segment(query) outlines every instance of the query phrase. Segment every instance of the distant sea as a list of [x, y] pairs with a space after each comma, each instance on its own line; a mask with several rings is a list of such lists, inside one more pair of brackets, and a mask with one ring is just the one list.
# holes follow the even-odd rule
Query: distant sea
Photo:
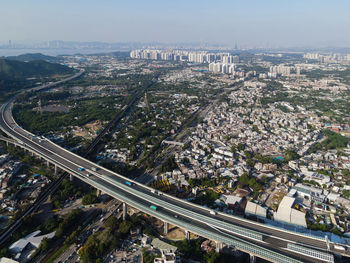
[[45, 55], [57, 56], [58, 55], [64, 55], [83, 54], [93, 54], [118, 51], [120, 50], [102, 49], [40, 49], [42, 48], [34, 49], [26, 49], [6, 48], [0, 48], [0, 57], [7, 56], [15, 56], [28, 53], [41, 53]]

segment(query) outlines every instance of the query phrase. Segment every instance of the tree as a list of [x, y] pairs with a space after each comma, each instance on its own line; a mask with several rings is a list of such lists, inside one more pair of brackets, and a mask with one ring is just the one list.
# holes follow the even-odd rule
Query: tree
[[128, 233], [129, 232], [131, 227], [132, 227], [132, 223], [129, 221], [123, 220], [125, 221], [122, 221], [119, 227], [118, 232], [124, 235]]
[[327, 150], [332, 149], [343, 148], [347, 146], [350, 142], [350, 139], [340, 134], [334, 132], [327, 129], [323, 129], [322, 132], [327, 138], [320, 143], [315, 144], [315, 145], [310, 148], [309, 152], [315, 152], [318, 150]]
[[247, 159], [251, 159], [253, 157], [253, 153], [250, 151], [244, 151], [244, 153]]
[[261, 182], [264, 184], [266, 184], [268, 180], [267, 176], [263, 175], [261, 178]]
[[109, 217], [106, 222], [105, 225], [105, 226], [111, 230], [113, 230], [117, 228], [118, 224], [118, 220], [117, 218], [112, 216], [113, 217]]
[[348, 170], [344, 170], [346, 169], [342, 170], [342, 174], [347, 177], [350, 177], [350, 171]]
[[350, 196], [350, 190], [343, 190], [343, 193], [342, 193], [345, 198], [349, 198]]
[[242, 184], [248, 185], [248, 184], [250, 177], [247, 173], [243, 173], [239, 178], [239, 182], [244, 183]]
[[59, 225], [56, 231], [56, 233], [55, 235], [59, 237], [63, 236], [64, 234], [74, 229], [80, 220], [83, 213], [84, 212], [80, 209], [74, 209], [66, 215], [65, 215], [63, 220]]
[[254, 160], [252, 159], [247, 159], [246, 162], [249, 167], [253, 168], [255, 164]]
[[51, 218], [46, 219], [44, 223], [41, 227], [41, 228], [43, 231], [48, 233], [52, 231], [57, 227], [58, 223], [55, 217], [51, 217]]
[[248, 184], [251, 188], [252, 187], [254, 186], [256, 182], [255, 178], [250, 178], [248, 182]]
[[217, 262], [217, 261], [219, 257], [219, 253], [213, 252], [210, 253], [204, 256], [205, 259], [207, 263], [213, 263]]
[[153, 254], [146, 250], [148, 249], [144, 248], [142, 250], [142, 258], [144, 263], [153, 263], [155, 258], [157, 257], [157, 256]]
[[96, 194], [90, 193], [92, 194], [88, 194], [83, 197], [82, 202], [83, 205], [88, 205], [93, 204], [98, 202], [98, 198], [97, 198]]
[[286, 151], [284, 155], [284, 161], [287, 162], [292, 161], [290, 160], [295, 160], [300, 158], [300, 155], [293, 150], [289, 150], [291, 149], [287, 150]]
[[236, 147], [234, 146], [232, 146], [230, 150], [231, 150], [232, 153], [236, 153]]
[[4, 247], [0, 249], [0, 257], [4, 257], [9, 256], [8, 253], [9, 255], [8, 250], [8, 248], [6, 247]]
[[48, 238], [44, 238], [40, 244], [40, 247], [39, 248], [41, 252], [43, 252], [47, 251], [48, 247], [49, 249], [50, 242]]
[[98, 240], [96, 239], [96, 235], [91, 235], [88, 239], [86, 243], [80, 251], [79, 253], [81, 258], [82, 262], [86, 263], [95, 262], [99, 258], [98, 249]]
[[253, 125], [253, 126], [252, 130], [258, 133], [260, 133], [260, 131], [258, 127], [256, 126], [258, 125]]
[[172, 155], [172, 156], [165, 160], [165, 161], [162, 165], [160, 169], [160, 171], [164, 173], [165, 172], [173, 171], [173, 170], [178, 168], [177, 164], [176, 164], [174, 155]]
[[79, 226], [78, 227], [75, 231], [74, 230], [71, 234], [65, 241], [65, 244], [70, 244], [75, 243], [78, 239], [78, 237], [82, 230], [82, 228], [83, 227]]
[[241, 143], [238, 143], [237, 148], [239, 151], [243, 151], [246, 147], [246, 145]]

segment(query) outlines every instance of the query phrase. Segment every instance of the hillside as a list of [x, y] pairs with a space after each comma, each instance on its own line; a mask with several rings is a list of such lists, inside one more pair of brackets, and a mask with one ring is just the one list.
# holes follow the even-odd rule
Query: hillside
[[62, 65], [39, 60], [32, 61], [28, 62], [24, 62], [4, 59], [0, 59], [0, 79], [11, 80], [22, 80], [25, 78], [39, 77], [43, 77], [55, 74], [67, 74], [72, 72], [72, 69]]
[[51, 61], [60, 61], [62, 58], [51, 56], [44, 55], [40, 53], [29, 53], [20, 55], [16, 56], [12, 56], [4, 57], [2, 58], [8, 60], [13, 60], [25, 62], [38, 60]]
[[27, 62], [16, 61], [14, 60], [0, 59], [0, 97], [4, 98], [7, 93], [11, 93], [23, 88], [33, 85], [34, 81], [38, 83], [38, 79], [34, 80], [27, 80], [30, 78], [42, 78], [49, 77], [54, 75], [61, 74], [60, 75], [73, 73], [74, 70], [70, 68], [56, 63], [52, 63], [44, 61], [38, 60]]

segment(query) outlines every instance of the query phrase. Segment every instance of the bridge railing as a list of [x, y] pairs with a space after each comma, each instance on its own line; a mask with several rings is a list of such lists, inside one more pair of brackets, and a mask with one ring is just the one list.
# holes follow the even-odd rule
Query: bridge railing
[[307, 248], [303, 246], [291, 243], [288, 243], [287, 245], [287, 249], [288, 249], [295, 252], [300, 254], [309, 256], [316, 259], [328, 262], [334, 262], [334, 257], [333, 255], [329, 253], [323, 252], [313, 249]]
[[204, 230], [196, 225], [187, 223], [173, 217], [165, 215], [159, 210], [154, 211], [147, 206], [134, 201], [127, 196], [123, 196], [117, 191], [113, 191], [107, 187], [95, 181], [88, 178], [84, 178], [84, 180], [90, 182], [90, 184], [110, 195], [129, 204], [130, 205], [146, 213], [165, 221], [204, 237], [232, 246], [247, 253], [250, 253], [262, 258], [275, 262], [284, 263], [301, 263], [302, 261], [297, 260], [279, 253], [239, 239], [235, 237], [223, 234], [223, 233], [216, 234], [211, 231], [207, 228]]
[[[220, 215], [237, 220], [250, 223], [250, 224], [260, 226], [287, 233], [297, 235], [301, 237], [305, 237], [314, 239], [322, 241], [326, 241], [325, 240], [324, 236], [316, 236], [309, 233], [302, 233], [280, 227], [259, 223], [251, 220], [236, 216], [224, 213], [218, 212]], [[130, 179], [124, 176], [109, 170], [104, 167], [97, 164], [74, 153], [69, 151], [61, 146], [56, 144], [49, 140], [46, 140], [50, 143], [64, 151], [73, 155], [78, 158], [83, 159], [87, 162], [93, 167], [98, 167], [98, 168], [109, 172], [122, 179], [127, 180], [147, 190], [151, 191], [154, 189], [139, 182]], [[209, 214], [212, 209], [201, 206], [173, 196], [165, 193], [161, 194], [170, 199], [176, 200], [177, 202], [181, 202], [188, 205], [198, 208], [202, 210], [206, 210]]]

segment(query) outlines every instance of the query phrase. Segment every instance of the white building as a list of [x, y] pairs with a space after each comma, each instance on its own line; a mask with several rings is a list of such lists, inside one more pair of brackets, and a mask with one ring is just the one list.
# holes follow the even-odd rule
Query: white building
[[39, 234], [42, 232], [38, 230], [17, 241], [10, 245], [8, 249], [9, 249], [10, 253], [15, 254], [22, 253], [27, 247], [32, 246], [36, 248], [37, 248], [41, 245], [40, 244], [44, 238], [53, 238], [55, 234], [55, 232], [54, 232], [44, 235], [39, 236]]
[[304, 227], [307, 227], [306, 222], [305, 215], [306, 214], [302, 212], [293, 208], [292, 208], [294, 204], [295, 200], [296, 199], [288, 196], [285, 196], [280, 203], [277, 211], [274, 215], [274, 219], [275, 221], [279, 221], [285, 223], [291, 224]]
[[230, 74], [234, 74], [235, 70], [235, 65], [233, 64], [224, 63], [216, 62], [218, 63], [213, 62], [209, 64], [209, 70], [210, 72], [219, 73]]
[[255, 216], [261, 218], [266, 218], [267, 213], [266, 209], [265, 209], [259, 205], [253, 202], [248, 201], [245, 210], [245, 214], [248, 215]]
[[296, 192], [297, 196], [303, 197], [304, 199], [311, 200], [319, 202], [323, 202], [325, 198], [325, 197], [323, 194], [323, 190], [317, 188], [304, 185], [300, 183], [298, 183], [291, 189], [294, 189]]

